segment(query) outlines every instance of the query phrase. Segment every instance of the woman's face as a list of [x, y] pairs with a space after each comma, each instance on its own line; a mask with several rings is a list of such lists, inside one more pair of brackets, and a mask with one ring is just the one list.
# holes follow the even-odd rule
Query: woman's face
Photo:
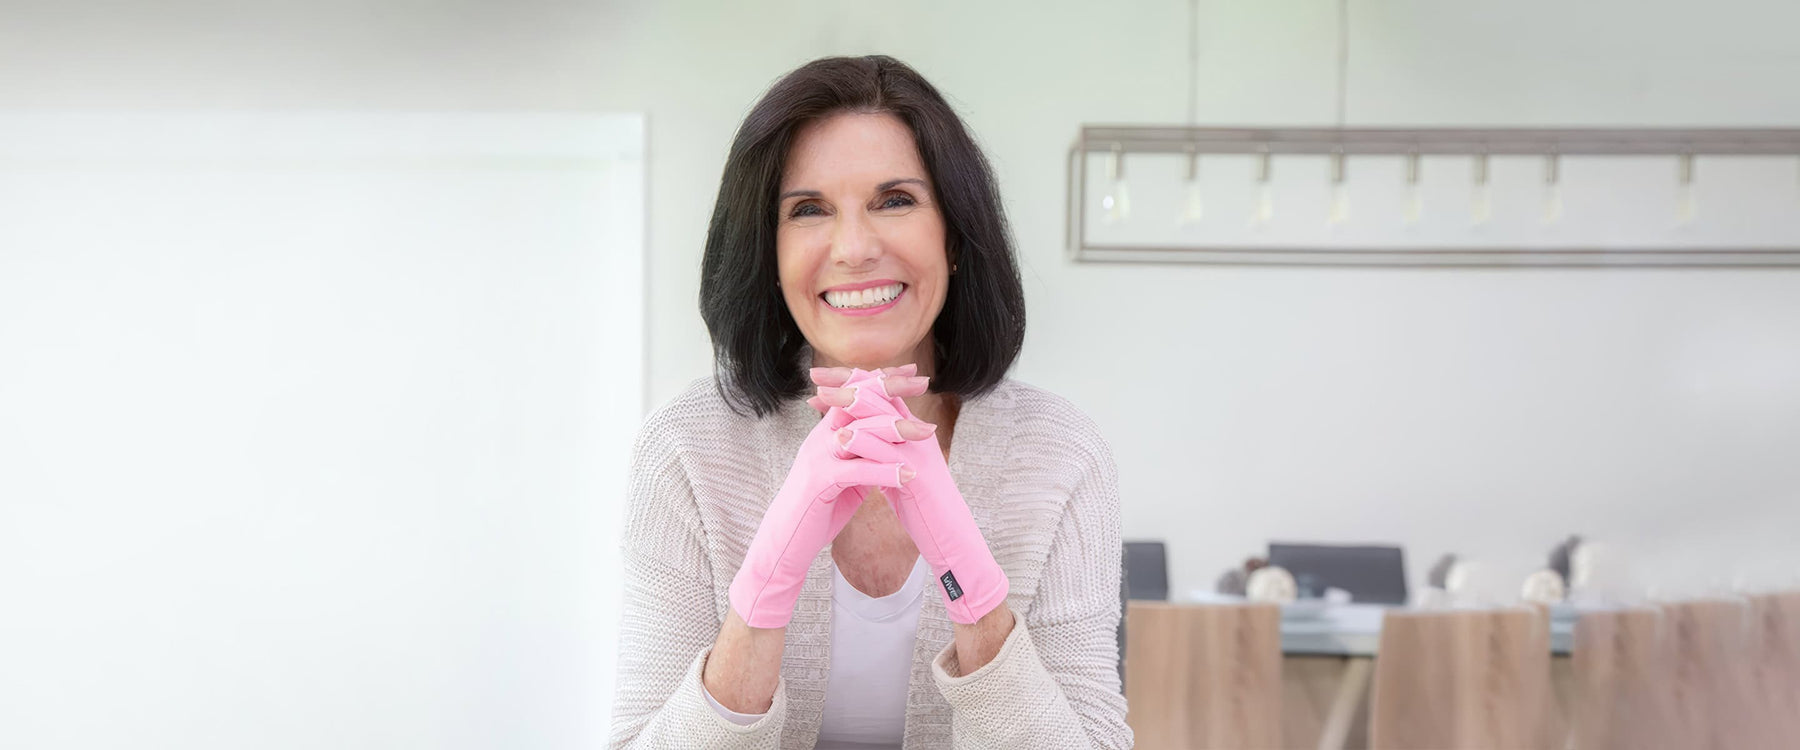
[[781, 181], [776, 240], [781, 291], [789, 310], [815, 354], [815, 365], [872, 368], [918, 362], [924, 375], [932, 369], [930, 330], [945, 301], [948, 273], [945, 223], [909, 127], [890, 113], [843, 113], [801, 127], [786, 159]]

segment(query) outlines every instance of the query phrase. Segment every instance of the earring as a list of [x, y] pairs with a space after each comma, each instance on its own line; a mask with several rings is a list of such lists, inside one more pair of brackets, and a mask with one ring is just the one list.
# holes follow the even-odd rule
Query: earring
[[957, 272], [958, 268], [957, 264], [953, 264], [950, 272], [953, 276]]

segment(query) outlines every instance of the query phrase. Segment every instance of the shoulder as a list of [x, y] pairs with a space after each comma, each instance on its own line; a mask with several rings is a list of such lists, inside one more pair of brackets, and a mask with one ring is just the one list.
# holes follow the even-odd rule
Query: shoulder
[[964, 411], [999, 428], [1015, 439], [1027, 441], [1048, 452], [1045, 458], [1086, 470], [1110, 473], [1114, 470], [1110, 446], [1097, 423], [1087, 414], [1065, 397], [1023, 381], [1007, 378], [991, 391], [970, 401]]
[[714, 376], [695, 378], [675, 396], [651, 411], [642, 422], [636, 436], [634, 452], [640, 459], [655, 455], [673, 459], [701, 446], [716, 442], [717, 436], [731, 434], [754, 420], [753, 416], [742, 414], [734, 410], [721, 393]]

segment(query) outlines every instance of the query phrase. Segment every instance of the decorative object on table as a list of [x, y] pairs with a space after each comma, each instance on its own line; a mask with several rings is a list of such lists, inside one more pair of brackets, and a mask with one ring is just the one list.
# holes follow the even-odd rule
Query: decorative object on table
[[1583, 540], [1580, 535], [1572, 534], [1550, 551], [1548, 558], [1548, 568], [1558, 574], [1562, 579], [1566, 591], [1572, 582], [1572, 561], [1575, 551], [1580, 547]]
[[1463, 559], [1452, 565], [1445, 577], [1445, 589], [1454, 608], [1477, 608], [1505, 606], [1517, 603], [1519, 579], [1510, 575], [1498, 566], [1485, 560]]
[[1242, 568], [1234, 568], [1226, 570], [1217, 580], [1214, 589], [1217, 594], [1241, 596], [1245, 594], [1248, 575]]
[[1603, 540], [1584, 540], [1570, 551], [1569, 600], [1585, 604], [1623, 604], [1642, 603], [1648, 593], [1633, 562], [1640, 558], [1630, 555], [1616, 543]]
[[1452, 603], [1452, 598], [1446, 589], [1434, 586], [1427, 586], [1421, 588], [1416, 594], [1411, 604], [1412, 608], [1427, 610], [1445, 609], [1450, 607]]
[[1265, 559], [1253, 556], [1246, 559], [1241, 567], [1226, 570], [1215, 583], [1215, 593], [1237, 596], [1244, 596], [1246, 592], [1246, 585], [1250, 574], [1268, 564]]
[[1412, 602], [1412, 606], [1419, 609], [1444, 609], [1451, 605], [1452, 599], [1446, 587], [1450, 572], [1458, 562], [1458, 557], [1450, 552], [1438, 557], [1427, 573], [1427, 585], [1416, 594]]
[[1266, 566], [1250, 574], [1246, 586], [1246, 592], [1249, 599], [1256, 602], [1286, 603], [1295, 601], [1297, 597], [1298, 587], [1293, 575], [1285, 569], [1277, 566]]
[[1455, 554], [1445, 553], [1433, 564], [1428, 573], [1427, 580], [1428, 585], [1440, 589], [1446, 589], [1448, 575], [1451, 569], [1459, 560]]
[[1566, 593], [1563, 576], [1559, 572], [1549, 569], [1542, 569], [1529, 574], [1524, 580], [1520, 596], [1526, 603], [1549, 605], [1560, 603], [1565, 599]]

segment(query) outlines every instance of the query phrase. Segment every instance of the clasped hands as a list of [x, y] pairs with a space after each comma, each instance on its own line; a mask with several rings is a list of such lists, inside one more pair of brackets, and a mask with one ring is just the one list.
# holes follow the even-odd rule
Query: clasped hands
[[787, 477], [763, 519], [730, 590], [731, 605], [750, 627], [771, 628], [786, 626], [812, 560], [844, 527], [875, 486], [893, 503], [896, 515], [936, 577], [950, 620], [971, 625], [1005, 600], [1009, 581], [993, 557], [952, 477], [935, 435], [936, 426], [916, 419], [902, 398], [924, 394], [927, 381], [910, 365], [876, 372], [818, 367], [811, 372], [820, 393], [807, 401], [824, 416], [802, 443]]

